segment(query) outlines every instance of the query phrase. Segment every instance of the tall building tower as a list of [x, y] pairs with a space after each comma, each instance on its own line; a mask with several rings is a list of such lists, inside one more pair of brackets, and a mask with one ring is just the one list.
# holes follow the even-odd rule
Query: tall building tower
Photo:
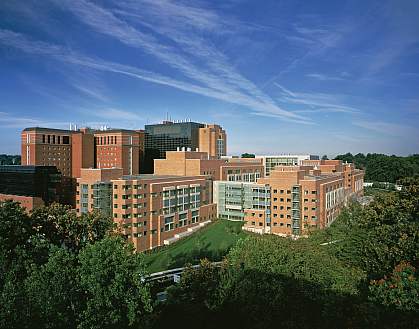
[[140, 160], [144, 151], [144, 135], [142, 131], [127, 130], [121, 129], [113, 130], [97, 131], [94, 133], [95, 141], [95, 168], [103, 169], [104, 168], [123, 168], [123, 175], [134, 175], [139, 174], [140, 168]]
[[209, 158], [219, 158], [226, 154], [226, 134], [220, 125], [212, 124], [208, 124], [186, 121], [176, 122], [168, 121], [164, 121], [160, 124], [145, 125], [145, 155], [143, 168], [145, 173], [153, 173], [154, 167], [153, 163], [154, 159], [165, 159], [167, 151], [175, 151], [184, 148], [186, 150], [190, 149], [194, 151], [198, 149], [209, 154]]
[[227, 154], [227, 138], [226, 133], [221, 126], [214, 124], [208, 124], [204, 127], [199, 129], [199, 150], [202, 152], [207, 152], [210, 158], [219, 158]]
[[134, 175], [139, 173], [140, 160], [143, 156], [144, 150], [144, 131], [116, 129], [99, 131], [86, 128], [82, 128], [77, 130], [65, 130], [34, 127], [24, 129], [21, 135], [22, 141], [21, 145], [22, 165], [32, 165], [55, 166], [62, 173], [63, 177], [67, 177], [76, 178], [80, 177], [82, 168], [123, 168], [123, 173], [127, 175]]
[[153, 163], [153, 159], [164, 159], [166, 155], [166, 151], [176, 151], [178, 148], [193, 149], [199, 148], [199, 129], [205, 127], [205, 125], [201, 123], [191, 122], [181, 122], [163, 121], [161, 124], [145, 125], [145, 154], [143, 170], [144, 173], [153, 173], [154, 168]]
[[63, 176], [70, 177], [72, 176], [72, 137], [73, 131], [67, 130], [52, 129], [46, 128], [33, 127], [24, 129], [21, 135], [21, 147], [22, 165], [31, 165], [56, 166]]

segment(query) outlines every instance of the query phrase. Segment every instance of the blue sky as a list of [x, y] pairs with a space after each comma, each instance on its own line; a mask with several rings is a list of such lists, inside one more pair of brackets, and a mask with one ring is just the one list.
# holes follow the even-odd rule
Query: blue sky
[[227, 130], [229, 153], [251, 152], [260, 154], [277, 153], [305, 153], [334, 155], [340, 153], [376, 152], [403, 155], [419, 152], [419, 1], [364, 1], [198, 0], [121, 0], [115, 1], [59, 0], [27, 1], [0, 1], [0, 153], [19, 153], [20, 130], [29, 126], [68, 128], [70, 123], [95, 127], [105, 124], [115, 128], [142, 128], [144, 124], [160, 122], [168, 114], [174, 119], [190, 118], [194, 121], [219, 123]]

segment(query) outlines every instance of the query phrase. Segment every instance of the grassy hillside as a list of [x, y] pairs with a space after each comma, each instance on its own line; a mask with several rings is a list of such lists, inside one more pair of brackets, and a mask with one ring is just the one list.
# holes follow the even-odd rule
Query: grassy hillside
[[223, 220], [218, 220], [197, 232], [171, 245], [159, 250], [145, 255], [145, 259], [149, 272], [155, 272], [178, 267], [182, 267], [186, 263], [198, 263], [200, 258], [207, 258], [213, 261], [221, 260], [228, 252], [231, 247], [236, 243], [239, 238], [245, 236], [245, 233], [241, 230], [242, 222], [234, 222]]

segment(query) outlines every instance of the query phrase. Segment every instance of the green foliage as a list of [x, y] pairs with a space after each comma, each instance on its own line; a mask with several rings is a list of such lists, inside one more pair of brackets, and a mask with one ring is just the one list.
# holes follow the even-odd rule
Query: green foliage
[[419, 154], [415, 154], [407, 157], [390, 156], [382, 154], [369, 154], [365, 155], [361, 153], [354, 155], [350, 153], [336, 156], [336, 159], [349, 162], [354, 163], [357, 168], [365, 170], [365, 180], [369, 181], [388, 182], [395, 183], [401, 178], [419, 175]]
[[241, 158], [255, 158], [255, 154], [245, 153], [244, 152], [241, 156]]
[[74, 328], [77, 326], [80, 310], [84, 309], [84, 295], [79, 283], [78, 263], [77, 256], [66, 249], [53, 246], [50, 251], [49, 257], [47, 262], [40, 266], [33, 265], [30, 273], [25, 282], [25, 290], [28, 302], [32, 310], [31, 318], [32, 323], [36, 323], [39, 327], [52, 328]]
[[86, 247], [79, 253], [80, 267], [80, 284], [87, 295], [87, 304], [82, 314], [81, 328], [113, 328], [117, 326], [122, 328], [137, 325], [144, 324], [142, 320], [144, 315], [151, 311], [150, 297], [148, 287], [141, 282], [141, 278], [145, 275], [144, 267], [141, 254], [135, 254], [132, 246], [125, 244], [123, 239], [119, 237], [107, 237], [102, 240]]
[[324, 155], [320, 158], [323, 160], [328, 160], [328, 156], [326, 155]]
[[33, 211], [31, 218], [33, 225], [38, 233], [51, 243], [58, 246], [64, 246], [72, 250], [79, 250], [89, 243], [102, 239], [114, 226], [113, 221], [109, 218], [98, 213], [90, 213], [79, 216], [68, 206], [64, 206], [60, 204], [54, 204], [48, 207], [42, 207]]
[[31, 224], [29, 217], [17, 202], [9, 202], [11, 201], [1, 203], [0, 210], [0, 251], [2, 259], [2, 265], [5, 265], [15, 257], [15, 250], [17, 246], [22, 246], [26, 244], [31, 236], [34, 232], [34, 229]]
[[354, 205], [347, 210], [341, 215], [339, 227], [332, 226], [332, 232], [338, 233], [342, 241], [331, 246], [337, 256], [347, 263], [363, 269], [371, 279], [379, 278], [392, 271], [395, 266], [403, 261], [416, 262], [419, 258], [419, 230], [418, 211], [419, 195], [417, 187], [419, 183], [417, 179], [411, 181], [412, 186], [406, 183], [406, 188], [402, 193], [382, 194], [377, 196], [369, 206], [364, 208]]
[[372, 280], [370, 287], [370, 299], [386, 306], [393, 306], [397, 309], [408, 311], [417, 311], [419, 308], [419, 282], [416, 270], [413, 266], [406, 262], [402, 262], [394, 269], [390, 277], [384, 276], [384, 278], [379, 280]]
[[0, 328], [120, 328], [137, 327], [144, 325], [151, 309], [149, 289], [141, 280], [145, 273], [142, 255], [134, 254], [132, 246], [127, 244], [123, 239], [112, 233], [112, 219], [104, 217], [96, 213], [77, 217], [73, 211], [63, 206], [57, 205], [37, 210], [27, 215], [17, 203], [7, 201], [0, 204]]
[[218, 285], [220, 278], [220, 272], [218, 268], [213, 265], [208, 259], [202, 259], [200, 262], [200, 267], [194, 268], [189, 265], [185, 271], [182, 274], [181, 280], [177, 286], [173, 287], [169, 291], [170, 294], [169, 299], [177, 304], [182, 303], [188, 303], [195, 306], [198, 303], [203, 303], [207, 308], [212, 308], [212, 303], [216, 302], [216, 297]]
[[21, 156], [19, 155], [14, 155], [0, 154], [0, 165], [20, 165], [21, 163]]

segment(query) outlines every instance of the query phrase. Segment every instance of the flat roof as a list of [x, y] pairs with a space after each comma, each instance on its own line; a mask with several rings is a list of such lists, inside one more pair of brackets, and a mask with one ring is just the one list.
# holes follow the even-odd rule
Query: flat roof
[[99, 133], [97, 134], [104, 133], [114, 133], [121, 132], [136, 133], [143, 132], [139, 130], [136, 130], [122, 129], [114, 128], [116, 129], [100, 130], [93, 130], [93, 133]]
[[[53, 128], [37, 127], [29, 127], [22, 130], [25, 131], [52, 131], [71, 134], [74, 133], [81, 133], [80, 129], [76, 130], [70, 130]], [[118, 128], [105, 130], [93, 129], [89, 128], [91, 134], [92, 133], [108, 133], [123, 132], [136, 133], [143, 132], [143, 130], [137, 129], [139, 130], [121, 129]]]
[[22, 131], [54, 131], [63, 133], [67, 133], [72, 134], [70, 133], [75, 133], [76, 131], [67, 130], [63, 129], [50, 128], [38, 127], [30, 127], [26, 128]]
[[142, 174], [138, 175], [127, 175], [121, 176], [123, 177], [117, 180], [139, 180], [146, 179], [150, 180], [171, 179], [180, 179], [187, 180], [193, 178], [204, 178], [207, 176], [203, 175], [188, 176], [178, 175], [179, 176], [173, 175], [165, 175], [145, 174]]

